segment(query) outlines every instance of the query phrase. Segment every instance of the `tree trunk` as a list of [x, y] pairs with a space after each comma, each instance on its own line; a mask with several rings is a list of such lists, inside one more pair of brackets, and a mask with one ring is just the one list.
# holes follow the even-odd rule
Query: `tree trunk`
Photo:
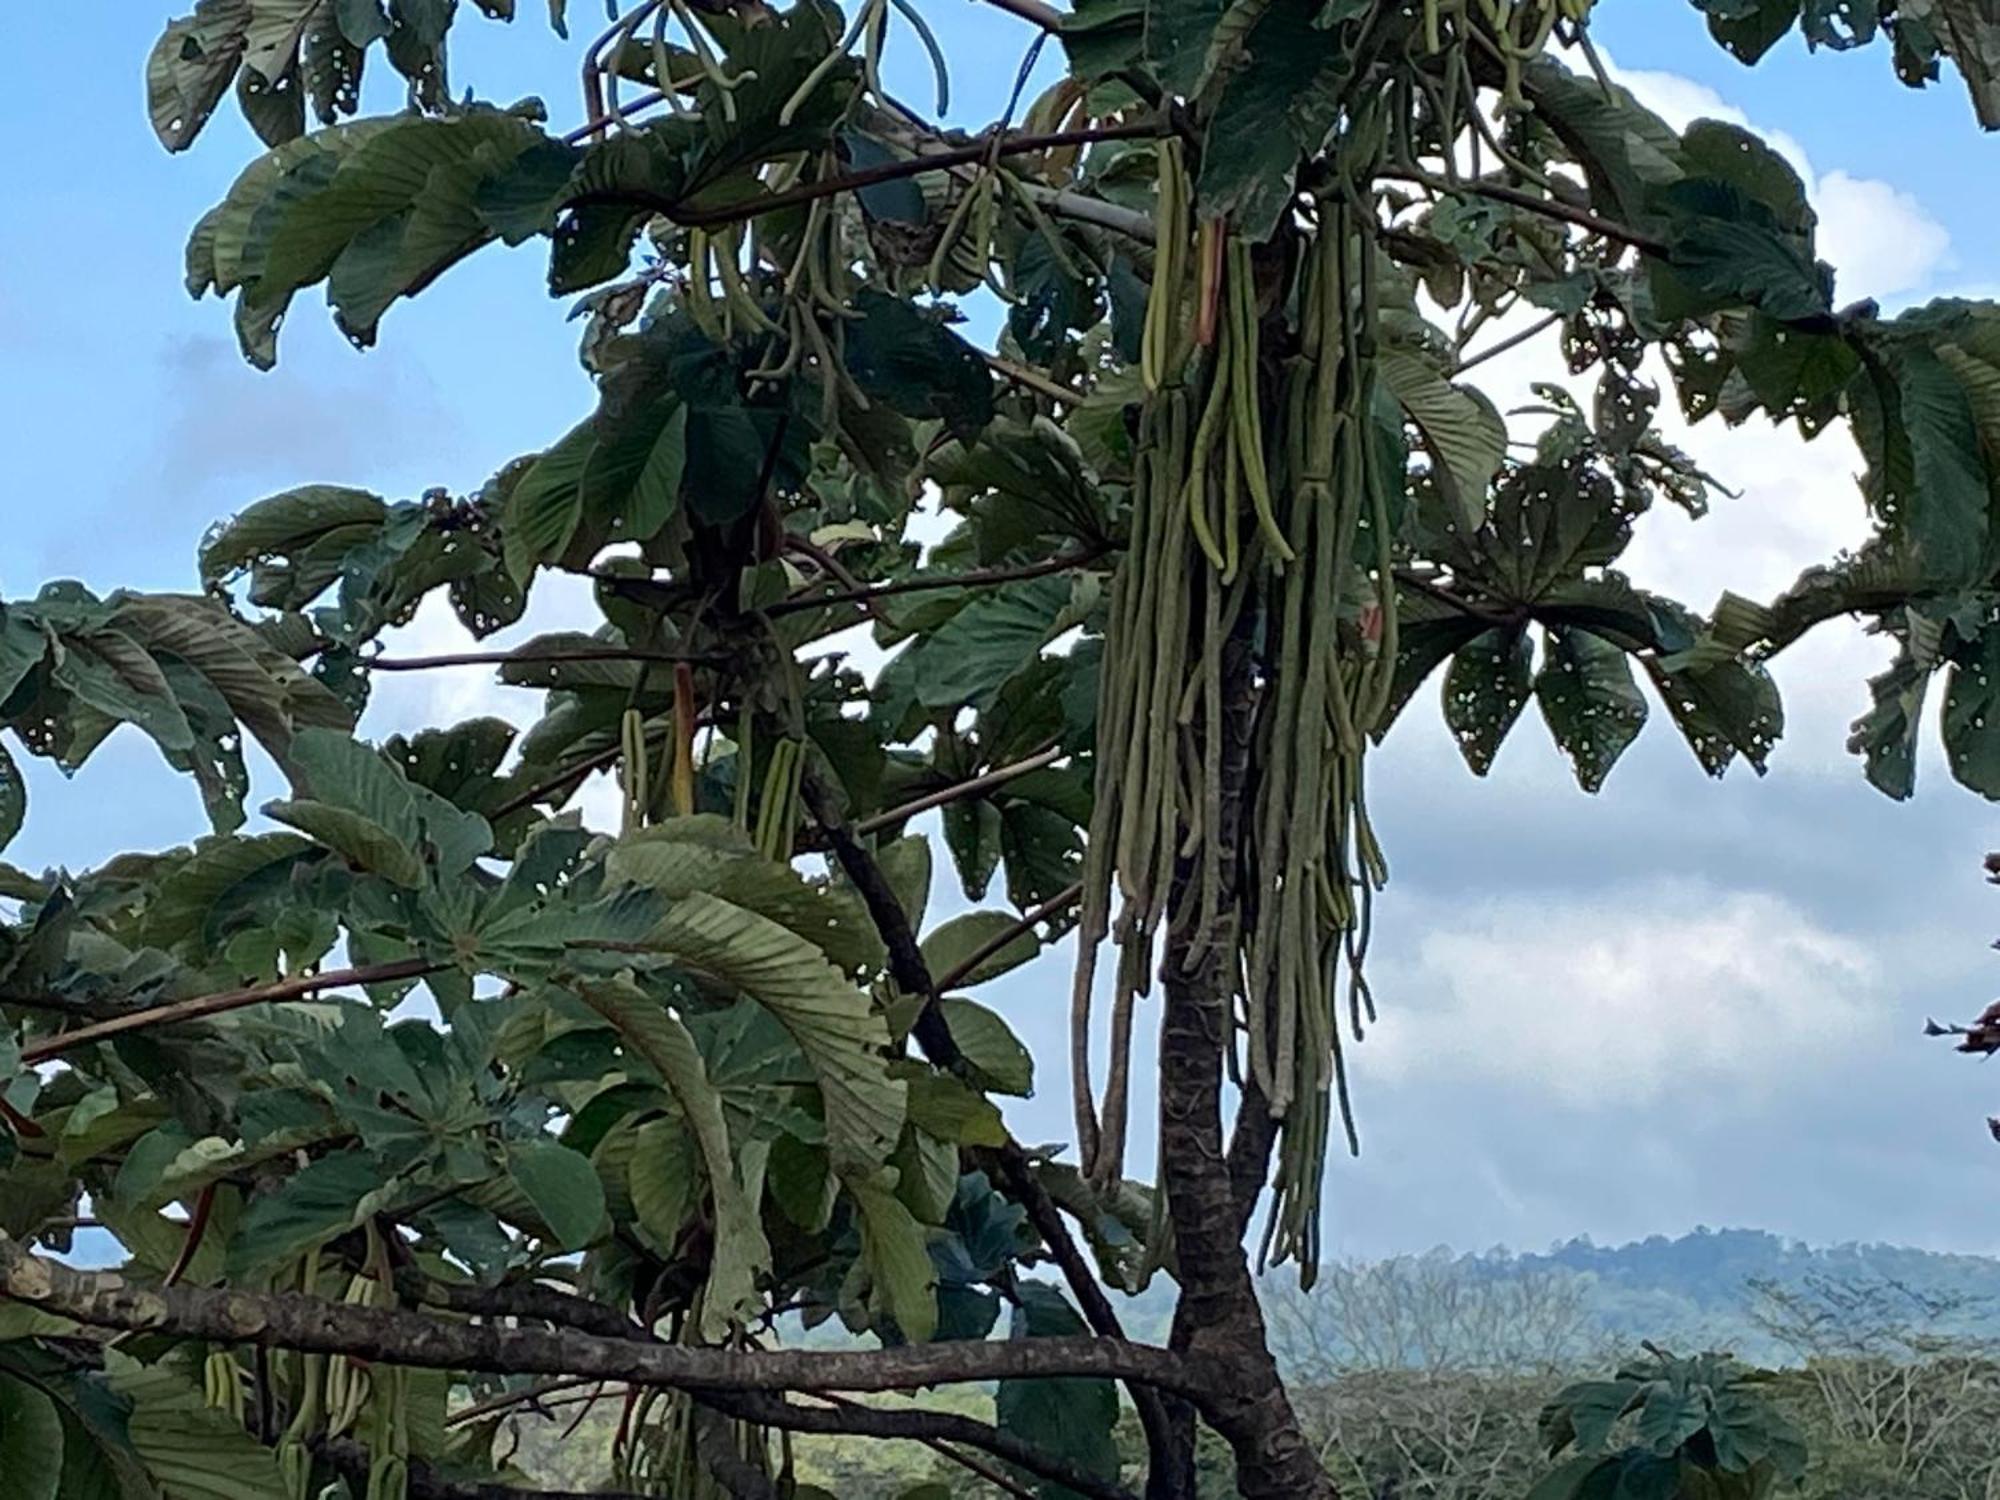
[[[1258, 1095], [1245, 1094], [1233, 1153], [1225, 1155], [1222, 1113], [1223, 1054], [1233, 983], [1223, 960], [1225, 945], [1209, 944], [1200, 956], [1193, 951], [1195, 923], [1173, 923], [1163, 961], [1165, 1004], [1160, 1057], [1160, 1173], [1175, 1237], [1181, 1292], [1170, 1342], [1216, 1371], [1216, 1389], [1203, 1395], [1202, 1415], [1234, 1450], [1239, 1492], [1246, 1500], [1338, 1500], [1338, 1490], [1306, 1442], [1271, 1354], [1244, 1247], [1244, 1231], [1265, 1175], [1274, 1129]], [[1234, 886], [1254, 704], [1248, 634], [1252, 611], [1246, 607], [1224, 651], [1223, 682], [1230, 684], [1224, 731], [1223, 805], [1220, 830], [1225, 882]], [[1193, 871], [1185, 862], [1176, 872], [1171, 911], [1192, 897]], [[1187, 1452], [1192, 1457], [1192, 1417], [1188, 1417]]]

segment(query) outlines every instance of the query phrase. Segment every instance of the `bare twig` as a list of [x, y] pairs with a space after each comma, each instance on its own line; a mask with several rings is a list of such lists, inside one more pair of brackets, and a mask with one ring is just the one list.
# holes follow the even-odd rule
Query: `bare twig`
[[1665, 259], [1669, 253], [1668, 243], [1643, 231], [1612, 221], [1563, 201], [1491, 181], [1467, 179], [1453, 181], [1423, 172], [1398, 169], [1379, 173], [1380, 179], [1413, 183], [1436, 192], [1482, 197], [1581, 228], [1601, 237]]
[[985, 793], [1031, 772], [1047, 767], [1068, 753], [1059, 745], [1050, 745], [1021, 760], [943, 788], [862, 820], [854, 825], [854, 834], [865, 836], [902, 823], [924, 812]]
[[1016, 922], [979, 946], [965, 959], [934, 981], [940, 994], [947, 992], [961, 983], [982, 964], [1023, 935], [1032, 932], [1036, 926], [1075, 903], [1082, 894], [1082, 882], [1078, 881], [1021, 916]]
[[803, 594], [774, 602], [763, 611], [772, 616], [847, 603], [869, 606], [873, 601], [905, 594], [951, 588], [976, 588], [1027, 580], [1088, 565], [1106, 552], [1105, 547], [1089, 547], [1066, 552], [1033, 564], [927, 576], [820, 594]]

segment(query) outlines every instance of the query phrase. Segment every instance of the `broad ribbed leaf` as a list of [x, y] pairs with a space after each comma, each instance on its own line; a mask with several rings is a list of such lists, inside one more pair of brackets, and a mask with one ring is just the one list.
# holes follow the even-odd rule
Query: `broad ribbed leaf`
[[1943, 742], [1952, 773], [1960, 783], [1990, 798], [2000, 798], [2000, 628], [1988, 628], [1950, 671], [1943, 707]]
[[255, 1442], [237, 1418], [208, 1406], [198, 1388], [167, 1366], [144, 1367], [117, 1350], [105, 1355], [112, 1388], [132, 1406], [126, 1432], [149, 1476], [163, 1488], [168, 1500], [267, 1500], [286, 1493], [274, 1452]]
[[1477, 774], [1484, 775], [1527, 702], [1531, 692], [1532, 647], [1525, 632], [1518, 629], [1490, 629], [1460, 648], [1452, 659], [1443, 684], [1444, 717], [1469, 767]]
[[904, 1339], [914, 1342], [928, 1341], [937, 1328], [937, 1278], [925, 1231], [904, 1203], [876, 1180], [849, 1180], [846, 1185], [858, 1209], [863, 1259], [873, 1283], [875, 1306], [887, 1313]]
[[778, 923], [701, 891], [678, 900], [650, 935], [647, 945], [727, 982], [770, 1010], [790, 1033], [819, 1078], [828, 1133], [837, 1164], [874, 1165], [886, 1160], [900, 1134], [905, 1111], [905, 1084], [889, 1076], [884, 1054], [890, 1040], [885, 1019], [872, 1009], [867, 994], [841, 975], [817, 949]]
[[1033, 1093], [1034, 1066], [1032, 1057], [999, 1014], [969, 999], [948, 997], [939, 1002], [953, 1039], [964, 1057], [990, 1090], [1026, 1097]]
[[1867, 778], [1875, 787], [1897, 800], [1907, 800], [1915, 791], [1916, 757], [1922, 709], [1930, 678], [1930, 669], [1920, 665], [1906, 651], [1886, 670], [1868, 680], [1873, 702], [1869, 711], [1854, 721], [1848, 742], [1849, 752], [1863, 756]]
[[63, 1425], [54, 1402], [40, 1390], [24, 1381], [0, 1372], [0, 1500], [56, 1500], [63, 1495], [64, 1441]]
[[[967, 912], [946, 922], [922, 941], [921, 953], [933, 977], [941, 979], [990, 942], [1019, 927], [1015, 916], [1001, 911]], [[958, 983], [967, 986], [979, 984], [1008, 972], [1034, 959], [1040, 953], [1040, 943], [1033, 931], [1017, 931], [1008, 942], [979, 961]]]
[[1533, 688], [1553, 737], [1568, 757], [1581, 787], [1589, 793], [1598, 790], [1622, 753], [1638, 735], [1648, 716], [1646, 701], [1634, 679], [1628, 655], [1622, 648], [1587, 630], [1554, 628], [1546, 632], [1544, 658]]
[[506, 1151], [506, 1173], [553, 1236], [553, 1249], [576, 1250], [595, 1238], [605, 1217], [605, 1197], [599, 1179], [587, 1156], [550, 1140], [533, 1139], [508, 1143]]
[[934, 318], [925, 316], [908, 300], [868, 289], [855, 300], [860, 317], [846, 325], [844, 352], [848, 372], [867, 396], [910, 418], [938, 418], [957, 437], [970, 439], [994, 419], [992, 379], [977, 349]]
[[581, 424], [536, 460], [509, 492], [499, 522], [507, 571], [517, 584], [525, 585], [537, 566], [561, 555], [575, 533], [582, 515], [581, 483], [596, 442], [590, 423]]
[[[1116, 1480], [1120, 1462], [1114, 1432], [1121, 1410], [1116, 1385], [1107, 1380], [1080, 1378], [1006, 1380], [1000, 1381], [995, 1400], [996, 1421], [1006, 1430], [1035, 1434], [1039, 1447], [1107, 1480]], [[1010, 1320], [1009, 1338], [1076, 1336], [1088, 1331], [1084, 1321], [1052, 1285], [1026, 1279], [1016, 1287], [1017, 1297]], [[1077, 1500], [1071, 1490], [1050, 1484], [1041, 1491], [1048, 1500]]]
[[371, 1208], [371, 1196], [384, 1185], [382, 1169], [370, 1154], [350, 1149], [319, 1158], [284, 1181], [275, 1190], [255, 1196], [243, 1214], [229, 1248], [228, 1262], [232, 1275], [240, 1275], [257, 1267], [281, 1263], [353, 1227]]
[[230, 521], [215, 528], [204, 540], [198, 557], [203, 585], [212, 587], [238, 569], [267, 556], [296, 551], [315, 538], [347, 525], [380, 525], [389, 512], [384, 500], [366, 491], [333, 485], [309, 485], [268, 497], [244, 509]]
[[1452, 384], [1428, 362], [1408, 350], [1385, 350], [1376, 365], [1380, 377], [1418, 429], [1433, 460], [1441, 492], [1466, 531], [1476, 528], [1485, 515], [1488, 491], [1505, 458], [1507, 437], [1504, 421], [1483, 393]]
[[659, 1074], [679, 1104], [699, 1148], [714, 1205], [716, 1242], [704, 1308], [703, 1337], [720, 1339], [734, 1321], [747, 1321], [758, 1308], [757, 1280], [770, 1269], [771, 1253], [756, 1211], [740, 1179], [723, 1112], [722, 1099], [711, 1082], [693, 1036], [665, 1005], [629, 982], [587, 983], [579, 988], [587, 1002], [612, 1022], [627, 1045]]
[[170, 21], [149, 55], [146, 70], [149, 113], [158, 138], [169, 151], [182, 151], [192, 144], [227, 91], [245, 50], [245, 34], [251, 22], [251, 0], [200, 0], [192, 16]]
[[879, 972], [887, 959], [883, 942], [858, 895], [850, 888], [806, 879], [790, 865], [757, 855], [734, 825], [721, 818], [705, 815], [670, 820], [622, 840], [606, 859], [606, 874], [611, 883], [634, 883], [656, 892], [671, 903], [699, 890], [774, 921], [815, 946], [840, 970], [859, 979]]
[[299, 830], [363, 868], [410, 890], [423, 886], [425, 871], [420, 853], [367, 815], [313, 799], [280, 799], [264, 805], [264, 815]]

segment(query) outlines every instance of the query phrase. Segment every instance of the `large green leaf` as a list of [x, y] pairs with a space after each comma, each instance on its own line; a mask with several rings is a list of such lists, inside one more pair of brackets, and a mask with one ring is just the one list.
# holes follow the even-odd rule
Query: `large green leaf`
[[648, 938], [648, 946], [723, 980], [771, 1011], [809, 1060], [820, 1083], [829, 1138], [838, 1165], [872, 1166], [886, 1160], [900, 1135], [906, 1107], [906, 1085], [889, 1075], [885, 1054], [890, 1039], [885, 1019], [871, 1007], [867, 994], [838, 972], [816, 948], [777, 922], [705, 892], [692, 892], [674, 904]]
[[858, 1209], [863, 1261], [872, 1280], [875, 1304], [892, 1318], [901, 1337], [916, 1342], [927, 1341], [937, 1329], [937, 1278], [924, 1230], [898, 1196], [871, 1177], [850, 1177], [846, 1185]]
[[575, 1250], [596, 1237], [604, 1221], [605, 1200], [602, 1186], [587, 1157], [552, 1140], [533, 1139], [509, 1143], [506, 1152], [506, 1172], [554, 1238], [554, 1249]]
[[1506, 456], [1507, 433], [1504, 422], [1489, 400], [1474, 390], [1452, 384], [1432, 364], [1408, 350], [1385, 349], [1377, 364], [1379, 376], [1416, 426], [1431, 457], [1442, 495], [1467, 531], [1477, 527], [1486, 513], [1487, 493]]
[[0, 1372], [0, 1500], [56, 1500], [63, 1495], [64, 1441], [63, 1425], [56, 1406], [48, 1396], [25, 1381]]
[[700, 890], [776, 922], [819, 948], [838, 969], [859, 979], [880, 971], [887, 957], [883, 942], [858, 895], [850, 888], [805, 878], [790, 865], [758, 855], [743, 834], [726, 820], [709, 814], [668, 820], [623, 839], [606, 857], [606, 875], [612, 882], [638, 884], [672, 902]]
[[[1040, 1448], [1108, 1481], [1118, 1478], [1120, 1461], [1114, 1435], [1120, 1405], [1116, 1387], [1111, 1381], [1082, 1378], [1006, 1380], [1000, 1381], [995, 1400], [996, 1421], [1006, 1430], [1034, 1434]], [[1020, 1282], [1010, 1324], [1010, 1338], [1075, 1336], [1088, 1332], [1083, 1320], [1054, 1287], [1034, 1279]], [[1045, 1500], [1075, 1500], [1072, 1490], [1046, 1482], [1039, 1489]]]
[[146, 1367], [116, 1350], [105, 1356], [113, 1390], [132, 1405], [125, 1432], [149, 1474], [169, 1500], [265, 1500], [286, 1493], [273, 1450], [256, 1443], [237, 1418], [207, 1405], [198, 1387], [167, 1366]]
[[1034, 1066], [1032, 1056], [997, 1012], [963, 997], [947, 997], [938, 1003], [954, 1040], [965, 1059], [988, 1089], [1024, 1097], [1033, 1093]]
[[384, 1186], [379, 1164], [366, 1151], [348, 1150], [321, 1157], [284, 1180], [276, 1189], [256, 1196], [244, 1213], [228, 1250], [231, 1275], [241, 1275], [255, 1268], [283, 1262], [355, 1226], [371, 1209], [371, 1196]]
[[670, 1009], [628, 981], [582, 984], [583, 998], [615, 1025], [626, 1044], [658, 1073], [680, 1105], [699, 1149], [714, 1205], [716, 1238], [703, 1319], [703, 1337], [724, 1337], [733, 1322], [750, 1320], [758, 1308], [758, 1279], [770, 1270], [771, 1253], [756, 1211], [742, 1184], [723, 1112], [722, 1100], [711, 1081], [693, 1036]]
[[990, 942], [1012, 932], [1011, 940], [979, 961], [958, 983], [973, 986], [1010, 971], [1034, 959], [1040, 953], [1040, 943], [1033, 931], [1020, 931], [1017, 917], [1002, 911], [969, 912], [948, 920], [924, 939], [921, 945], [922, 956], [934, 978], [941, 979]]
[[1470, 768], [1481, 776], [1489, 769], [1503, 740], [1516, 722], [1531, 693], [1532, 647], [1524, 630], [1492, 628], [1460, 648], [1452, 660], [1443, 687], [1445, 720]]
[[21, 772], [4, 744], [0, 744], [0, 850], [4, 850], [24, 825], [27, 806], [26, 784]]
[[1942, 723], [1944, 747], [1952, 773], [1960, 783], [1990, 798], [2000, 798], [2000, 628], [1987, 628], [1949, 672], [1944, 701]]
[[975, 347], [903, 298], [867, 289], [855, 299], [859, 317], [845, 328], [845, 360], [848, 371], [867, 396], [908, 417], [941, 419], [949, 431], [961, 438], [973, 437], [993, 419], [992, 377]]
[[1584, 791], [1596, 792], [1616, 762], [1643, 727], [1648, 715], [1645, 698], [1636, 684], [1627, 652], [1589, 630], [1557, 628], [1547, 631], [1543, 663], [1534, 680], [1534, 691], [1552, 735], [1569, 759]]

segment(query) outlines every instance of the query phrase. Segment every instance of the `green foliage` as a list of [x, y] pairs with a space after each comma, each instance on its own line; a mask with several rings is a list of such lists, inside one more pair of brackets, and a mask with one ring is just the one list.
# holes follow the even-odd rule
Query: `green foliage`
[[[1656, 1350], [1647, 1361], [1622, 1367], [1612, 1380], [1576, 1383], [1559, 1392], [1543, 1411], [1540, 1426], [1550, 1456], [1577, 1450], [1530, 1491], [1531, 1500], [1570, 1500], [1583, 1496], [1753, 1500], [1773, 1493], [1781, 1481], [1795, 1484], [1804, 1476], [1807, 1454], [1799, 1433], [1758, 1388], [1770, 1379], [1718, 1354], [1679, 1359]], [[1623, 1445], [1613, 1448], [1614, 1436], [1627, 1438]]]
[[[265, 149], [190, 235], [187, 287], [230, 298], [244, 355], [269, 367], [298, 294], [322, 287], [339, 331], [365, 348], [396, 305], [494, 244], [543, 250], [552, 292], [577, 297], [593, 410], [481, 481], [404, 500], [315, 483], [260, 499], [201, 541], [188, 594], [95, 593], [65, 581], [0, 606], [0, 848], [29, 820], [21, 756], [73, 770], [126, 724], [196, 783], [208, 828], [193, 844], [35, 876], [0, 865], [0, 1232], [59, 1253], [86, 1199], [129, 1284], [299, 1292], [449, 1332], [470, 1316], [589, 1326], [743, 1348], [783, 1309], [885, 1345], [1075, 1336], [1082, 1314], [1048, 1281], [1046, 1192], [1118, 1289], [1165, 1285], [1192, 1237], [1239, 1237], [1097, 1151], [1079, 1165], [1013, 1141], [996, 1101], [1048, 1082], [1004, 1014], [957, 993], [1030, 961], [1072, 929], [1124, 942], [1118, 1045], [1160, 939], [1210, 944], [1278, 1019], [1239, 1060], [1283, 1104], [1274, 1246], [1310, 1260], [1335, 1061], [1330, 991], [1383, 865], [1360, 806], [1362, 756], [1433, 673], [1472, 769], [1490, 768], [1532, 699], [1584, 788], [1598, 788], [1651, 714], [1644, 681], [1707, 771], [1766, 763], [1784, 726], [1771, 660], [1821, 620], [1859, 613], [1901, 648], [1854, 737], [1876, 784], [1907, 796], [1930, 675], [1955, 776], [2000, 796], [1995, 455], [2000, 455], [2000, 310], [1952, 301], [1899, 314], [1838, 303], [1799, 178], [1754, 136], [1708, 121], [1680, 133], [1543, 48], [1590, 6], [1450, 7], [1435, 38], [1418, 4], [1087, 0], [1059, 24], [1070, 71], [991, 138], [940, 135], [881, 92], [889, 6], [628, 6], [589, 54], [583, 125], [558, 131], [540, 101], [481, 102], [445, 66], [466, 8], [441, 0], [198, 0], [148, 60], [148, 112], [168, 149], [187, 148], [231, 91]], [[415, 1478], [514, 1479], [497, 1421], [441, 1431], [445, 1404], [495, 1396], [504, 1376], [191, 1344], [169, 1320], [114, 1348], [51, 1320], [0, 1324], [0, 1486], [23, 1495], [302, 1496], [335, 1482], [329, 1432], [366, 1450], [375, 1500]], [[1706, 617], [1619, 572], [1636, 524], [1661, 500], [1699, 516], [1713, 484], [1658, 431], [1657, 353], [1687, 414], [1850, 426], [1877, 535], [1766, 605], [1728, 595]], [[1735, 1371], [1704, 1363], [1653, 1367], [1568, 1396], [1550, 1436], [1579, 1444], [1570, 1486], [1760, 1485], [1797, 1465]], [[546, 574], [589, 580], [590, 613], [488, 658], [503, 682], [541, 695], [531, 724], [475, 720], [372, 743], [357, 727], [398, 628], [436, 596], [480, 639], [515, 625]], [[1973, 5], [1706, 2], [1722, 44], [1750, 58], [1797, 25], [1815, 46], [1888, 38], [1913, 82], [1952, 58], [1992, 114], [1994, 30]], [[1094, 1376], [1007, 1379], [993, 1396], [1000, 1425], [1104, 1481], [1122, 1473], [1117, 1388]], [[1472, 379], [1490, 321], [1520, 303], [1554, 316], [1574, 380], [1504, 419]], [[689, 1399], [634, 1399], [610, 1481], [707, 1497]], [[1496, 88], [1507, 155], [1487, 176], [1431, 177], [1473, 134], [1467, 78]], [[973, 914], [926, 920], [936, 852], [912, 821], [932, 808]], [[590, 827], [570, 801], [600, 771], [618, 779], [617, 827]], [[381, 59], [406, 85], [400, 113], [361, 115], [362, 75]], [[967, 337], [981, 286], [1012, 303], [995, 350]], [[870, 676], [843, 659], [835, 637], [860, 625], [890, 658]], [[253, 738], [282, 778], [249, 832]], [[741, 1463], [775, 1470], [768, 1433], [736, 1425]]]

